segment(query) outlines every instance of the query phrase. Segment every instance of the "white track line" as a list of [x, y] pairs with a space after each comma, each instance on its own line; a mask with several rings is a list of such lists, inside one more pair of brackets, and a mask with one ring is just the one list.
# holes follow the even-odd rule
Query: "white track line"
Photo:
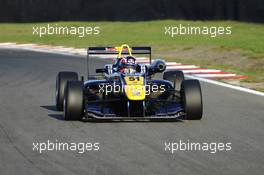
[[199, 68], [197, 66], [193, 65], [180, 65], [176, 66], [167, 66], [166, 70], [167, 69], [186, 69]]
[[182, 70], [184, 74], [185, 73], [212, 73], [221, 72], [221, 70], [211, 69], [192, 69], [194, 70], [191, 69], [189, 70]]
[[181, 63], [171, 62], [166, 62], [167, 67], [168, 66], [173, 65], [181, 65]]
[[237, 90], [244, 92], [250, 93], [255, 95], [264, 96], [264, 93], [262, 92], [257, 91], [250, 89], [242, 87], [229, 84], [213, 80], [203, 78], [190, 75], [186, 75], [185, 77], [193, 79], [196, 79], [200, 81], [216, 85], [225, 87]]
[[211, 73], [213, 74], [209, 73], [211, 74], [196, 74], [194, 75], [198, 77], [209, 78], [217, 78], [224, 77], [222, 78], [227, 77], [236, 76], [236, 74], [224, 74], [226, 73], [220, 74], [215, 74]]
[[4, 46], [15, 45], [17, 43], [7, 42], [5, 43], [0, 43], [0, 46]]
[[146, 59], [146, 57], [136, 57], [138, 62], [138, 60], [143, 61], [148, 61], [150, 60]]

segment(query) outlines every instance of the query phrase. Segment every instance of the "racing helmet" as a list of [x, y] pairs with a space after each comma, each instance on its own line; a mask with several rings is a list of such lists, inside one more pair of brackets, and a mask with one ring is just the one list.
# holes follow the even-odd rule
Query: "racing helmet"
[[127, 56], [126, 59], [126, 65], [124, 71], [124, 73], [131, 74], [135, 73], [136, 72], [135, 67], [135, 58], [132, 56]]
[[127, 56], [126, 59], [126, 63], [129, 65], [135, 65], [136, 60], [135, 57], [131, 56]]

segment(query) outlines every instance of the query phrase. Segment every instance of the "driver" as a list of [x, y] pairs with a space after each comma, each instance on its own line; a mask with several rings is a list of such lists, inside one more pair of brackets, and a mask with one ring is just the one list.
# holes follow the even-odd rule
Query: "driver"
[[129, 74], [137, 72], [136, 71], [136, 65], [135, 63], [136, 59], [132, 56], [128, 56], [124, 58], [121, 58], [120, 62], [119, 71], [122, 73], [129, 73]]
[[127, 56], [126, 59], [127, 64], [134, 65], [135, 65], [136, 59], [132, 56]]

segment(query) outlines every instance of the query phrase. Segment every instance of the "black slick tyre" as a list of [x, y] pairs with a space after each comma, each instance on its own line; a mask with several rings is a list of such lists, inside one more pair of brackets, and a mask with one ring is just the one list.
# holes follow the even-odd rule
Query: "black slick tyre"
[[67, 81], [78, 80], [78, 74], [75, 72], [59, 72], [56, 78], [56, 107], [58, 111], [63, 111], [63, 106], [64, 94], [65, 88]]
[[181, 97], [182, 101], [185, 111], [186, 114], [185, 119], [190, 120], [200, 120], [202, 117], [203, 113], [203, 109], [202, 96], [200, 84], [198, 80], [185, 80], [182, 82]]
[[81, 120], [84, 112], [84, 99], [83, 86], [83, 82], [81, 81], [68, 81], [65, 89], [64, 108], [64, 119], [67, 120]]

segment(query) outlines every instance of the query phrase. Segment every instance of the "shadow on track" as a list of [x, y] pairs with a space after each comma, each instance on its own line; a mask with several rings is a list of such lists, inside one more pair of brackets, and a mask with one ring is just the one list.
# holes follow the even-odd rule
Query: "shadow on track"
[[64, 118], [63, 114], [48, 114], [49, 117], [59, 120], [64, 120]]
[[[64, 120], [63, 114], [61, 113], [49, 113], [48, 116], [54, 119], [60, 120]], [[44, 106], [40, 106], [40, 107], [48, 110], [54, 112], [58, 112], [55, 105], [42, 105]]]
[[46, 109], [47, 109], [51, 111], [57, 111], [56, 106], [54, 105], [44, 105], [39, 107]]

